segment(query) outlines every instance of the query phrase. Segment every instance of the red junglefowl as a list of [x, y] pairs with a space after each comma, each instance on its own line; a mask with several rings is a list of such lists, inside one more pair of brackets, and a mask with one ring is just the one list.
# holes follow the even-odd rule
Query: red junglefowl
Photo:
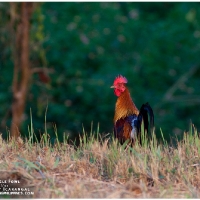
[[129, 139], [132, 144], [134, 144], [137, 138], [141, 144], [141, 126], [143, 120], [145, 132], [148, 132], [149, 123], [148, 120], [148, 115], [149, 113], [151, 131], [152, 131], [154, 124], [154, 116], [153, 111], [149, 104], [147, 103], [142, 105], [140, 109], [141, 110], [138, 110], [131, 98], [128, 88], [126, 87], [127, 79], [121, 75], [115, 78], [112, 88], [114, 88], [114, 94], [118, 97], [116, 103], [115, 107], [114, 124], [114, 134], [115, 136], [120, 142], [122, 144], [127, 140]]

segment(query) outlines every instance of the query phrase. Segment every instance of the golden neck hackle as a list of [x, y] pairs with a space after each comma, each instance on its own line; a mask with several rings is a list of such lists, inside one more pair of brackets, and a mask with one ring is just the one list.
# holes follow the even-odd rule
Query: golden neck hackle
[[134, 114], [138, 115], [139, 113], [139, 112], [132, 100], [129, 92], [127, 88], [126, 88], [124, 92], [118, 97], [115, 107], [115, 111], [114, 122], [115, 124], [117, 120], [121, 118], [124, 118], [132, 114]]

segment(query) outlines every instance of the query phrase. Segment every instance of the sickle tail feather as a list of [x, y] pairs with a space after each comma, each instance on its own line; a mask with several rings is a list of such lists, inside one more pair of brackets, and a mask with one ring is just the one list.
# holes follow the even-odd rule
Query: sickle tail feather
[[[148, 133], [149, 129], [149, 123], [150, 121], [150, 129], [151, 133], [153, 132], [154, 122], [154, 116], [153, 111], [151, 107], [148, 103], [144, 104], [143, 104], [140, 109], [139, 116], [138, 114], [138, 119], [139, 123], [138, 124], [138, 129], [140, 133], [141, 131], [141, 129], [142, 119], [144, 123], [144, 128]], [[149, 115], [149, 122], [148, 120], [148, 114]]]

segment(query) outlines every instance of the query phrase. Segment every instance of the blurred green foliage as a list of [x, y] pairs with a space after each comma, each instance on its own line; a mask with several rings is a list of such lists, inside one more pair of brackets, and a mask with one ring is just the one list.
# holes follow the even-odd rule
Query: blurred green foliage
[[[163, 2], [149, 3], [135, 2], [113, 3], [100, 2], [88, 3], [69, 2], [51, 3], [37, 3], [31, 22], [31, 68], [46, 67], [51, 70], [49, 83], [43, 83], [37, 73], [33, 75], [30, 88], [22, 130], [23, 135], [27, 133], [27, 124], [30, 124], [30, 108], [32, 109], [33, 123], [35, 132], [38, 136], [44, 132], [44, 115], [47, 108], [47, 127], [50, 134], [54, 137], [53, 123], [55, 124], [61, 139], [64, 133], [72, 138], [82, 132], [82, 124], [86, 130], [90, 130], [91, 122], [96, 126], [99, 122], [101, 133], [112, 132], [114, 109], [116, 98], [110, 88], [115, 77], [119, 74], [127, 77], [129, 90], [138, 109], [144, 102], [149, 102], [154, 111], [156, 132], [160, 134], [160, 127], [168, 140], [169, 136], [180, 137], [189, 127], [190, 119], [199, 129], [200, 79], [200, 3], [181, 3]], [[6, 134], [6, 127], [10, 127], [11, 118], [9, 111], [12, 101], [12, 93], [11, 88], [13, 63], [11, 55], [10, 42], [12, 36], [9, 35], [9, 3], [0, 3], [0, 44], [1, 48], [0, 57], [0, 117], [4, 123], [1, 124], [1, 132]], [[195, 72], [179, 84], [169, 98], [166, 97], [170, 89], [183, 75], [187, 76], [188, 72], [196, 65]]]

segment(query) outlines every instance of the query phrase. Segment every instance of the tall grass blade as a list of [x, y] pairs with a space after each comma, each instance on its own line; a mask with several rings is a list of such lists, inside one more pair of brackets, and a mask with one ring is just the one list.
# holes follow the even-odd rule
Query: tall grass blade
[[160, 131], [162, 139], [163, 142], [165, 147], [169, 146], [168, 145], [167, 142], [164, 137], [164, 135], [161, 128], [160, 127]]
[[54, 127], [54, 131], [56, 136], [56, 141], [59, 149], [61, 149], [60, 141], [59, 140], [57, 132], [57, 128], [55, 124], [53, 127]]
[[45, 128], [45, 132], [42, 136], [44, 143], [45, 146], [48, 146], [49, 145], [48, 138], [47, 126], [46, 119], [48, 107], [48, 101], [47, 104], [45, 112], [45, 126], [44, 124]]

